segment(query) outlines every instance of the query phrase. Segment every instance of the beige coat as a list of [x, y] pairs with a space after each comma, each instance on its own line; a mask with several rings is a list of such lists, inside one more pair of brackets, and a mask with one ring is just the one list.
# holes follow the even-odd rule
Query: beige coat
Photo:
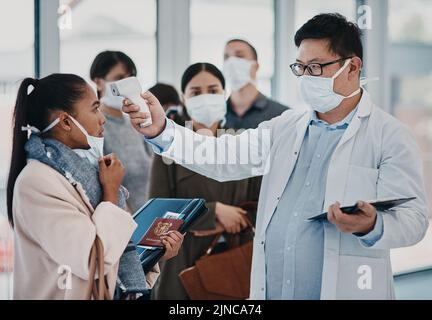
[[[14, 282], [13, 299], [84, 299], [89, 285], [89, 258], [91, 249], [97, 234], [103, 243], [105, 259], [104, 263], [110, 295], [113, 296], [117, 277], [119, 260], [137, 225], [129, 213], [108, 202], [102, 202], [93, 210], [87, 196], [79, 184], [75, 187], [63, 176], [48, 166], [37, 161], [30, 161], [20, 174], [16, 182], [14, 191], [13, 208], [15, 235]], [[150, 273], [146, 279], [151, 287], [155, 281], [155, 273]]]

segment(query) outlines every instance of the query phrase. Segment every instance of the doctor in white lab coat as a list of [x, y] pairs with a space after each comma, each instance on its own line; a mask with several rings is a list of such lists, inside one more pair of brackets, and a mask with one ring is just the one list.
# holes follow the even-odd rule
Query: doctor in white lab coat
[[[337, 47], [331, 48], [331, 39], [310, 37], [301, 28], [296, 37], [296, 44], [299, 48], [297, 62], [291, 67], [299, 78], [302, 95], [311, 108], [306, 111], [289, 110], [278, 117], [263, 123], [256, 129], [246, 131], [239, 135], [224, 135], [218, 138], [200, 135], [165, 119], [164, 112], [158, 101], [149, 92], [142, 95], [150, 107], [153, 125], [145, 128], [138, 127], [150, 115], [139, 112], [139, 108], [126, 100], [123, 110], [130, 115], [133, 126], [153, 144], [155, 151], [194, 171], [219, 181], [237, 180], [257, 175], [264, 175], [259, 201], [253, 254], [250, 299], [266, 299], [266, 255], [265, 248], [268, 227], [296, 165], [306, 132], [314, 116], [327, 124], [336, 123], [351, 114], [352, 118], [333, 151], [327, 170], [323, 210], [329, 211], [329, 219], [323, 222], [324, 238], [320, 299], [394, 299], [393, 278], [390, 260], [390, 249], [414, 245], [423, 238], [428, 226], [428, 211], [425, 198], [420, 151], [413, 136], [407, 127], [375, 105], [367, 91], [360, 87], [361, 53], [352, 50], [347, 57], [339, 53]], [[377, 212], [366, 200], [414, 196], [416, 199], [384, 212]], [[362, 200], [359, 213], [349, 215], [342, 212], [340, 206], [353, 204]], [[317, 16], [326, 22], [336, 20], [340, 24], [341, 16]], [[241, 149], [246, 145], [249, 149], [249, 160], [242, 158]], [[361, 239], [371, 233], [376, 234], [373, 242], [366, 242]], [[316, 22], [315, 18], [307, 26], [309, 31]], [[235, 158], [230, 163], [226, 164], [227, 155]]]

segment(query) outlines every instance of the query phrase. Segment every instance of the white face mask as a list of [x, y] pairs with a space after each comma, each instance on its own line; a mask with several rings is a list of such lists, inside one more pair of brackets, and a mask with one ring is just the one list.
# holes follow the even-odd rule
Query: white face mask
[[[86, 137], [88, 145], [90, 146], [90, 149], [74, 149], [74, 152], [78, 154], [81, 158], [87, 158], [94, 166], [98, 166], [98, 162], [101, 157], [103, 157], [104, 137], [96, 137], [89, 135], [82, 125], [75, 119], [69, 115], [69, 116], [75, 124], [81, 131]], [[55, 119], [49, 126], [42, 131], [42, 133], [46, 133], [53, 128], [60, 122], [59, 118]]]
[[348, 66], [351, 60], [351, 58], [345, 62], [344, 66], [337, 71], [333, 77], [327, 78], [316, 76], [303, 75], [298, 78], [300, 94], [301, 96], [311, 109], [321, 113], [325, 113], [337, 107], [345, 99], [353, 97], [361, 92], [361, 88], [359, 88], [348, 96], [343, 96], [334, 92], [334, 81]]
[[226, 102], [224, 94], [203, 94], [198, 96], [193, 97], [186, 100], [186, 108], [187, 112], [191, 118], [195, 121], [204, 125], [209, 128], [215, 123], [224, 120], [227, 110]]
[[223, 71], [228, 83], [230, 87], [233, 91], [238, 91], [244, 87], [249, 84], [255, 85], [255, 81], [251, 77], [251, 71], [252, 67], [257, 61], [252, 61], [245, 59], [232, 56], [228, 58], [224, 63]]

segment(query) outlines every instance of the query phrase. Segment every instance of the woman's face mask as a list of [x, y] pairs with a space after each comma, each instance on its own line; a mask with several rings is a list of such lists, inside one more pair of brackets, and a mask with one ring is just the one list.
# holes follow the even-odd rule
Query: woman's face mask
[[202, 124], [208, 128], [209, 128], [214, 124], [223, 120], [224, 120], [227, 110], [226, 102], [224, 94], [202, 94], [197, 96], [193, 97], [187, 99], [185, 103], [187, 112], [192, 119], [197, 122]]
[[[69, 115], [69, 116], [74, 123], [80, 130], [85, 136], [90, 149], [73, 149], [79, 156], [83, 158], [87, 158], [93, 165], [98, 166], [98, 162], [101, 157], [103, 157], [104, 139], [103, 137], [97, 137], [89, 135], [86, 129], [73, 117]], [[42, 131], [43, 134], [49, 131], [53, 128], [60, 122], [60, 118], [55, 119], [49, 126]]]

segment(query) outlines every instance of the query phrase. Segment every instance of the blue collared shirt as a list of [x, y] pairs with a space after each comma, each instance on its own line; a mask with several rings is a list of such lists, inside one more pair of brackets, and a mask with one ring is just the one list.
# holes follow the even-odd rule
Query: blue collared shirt
[[[306, 219], [324, 211], [324, 203], [327, 173], [331, 157], [343, 134], [356, 113], [356, 108], [346, 118], [339, 122], [331, 125], [317, 118], [314, 112], [306, 133], [295, 167], [286, 186], [283, 194], [266, 232], [265, 254], [266, 258], [266, 271], [267, 299], [296, 299], [315, 300], [320, 299], [324, 248], [324, 230], [322, 222], [318, 221], [311, 222]], [[382, 218], [378, 214], [375, 229], [368, 234], [358, 238], [367, 246], [373, 245], [382, 235]]]

